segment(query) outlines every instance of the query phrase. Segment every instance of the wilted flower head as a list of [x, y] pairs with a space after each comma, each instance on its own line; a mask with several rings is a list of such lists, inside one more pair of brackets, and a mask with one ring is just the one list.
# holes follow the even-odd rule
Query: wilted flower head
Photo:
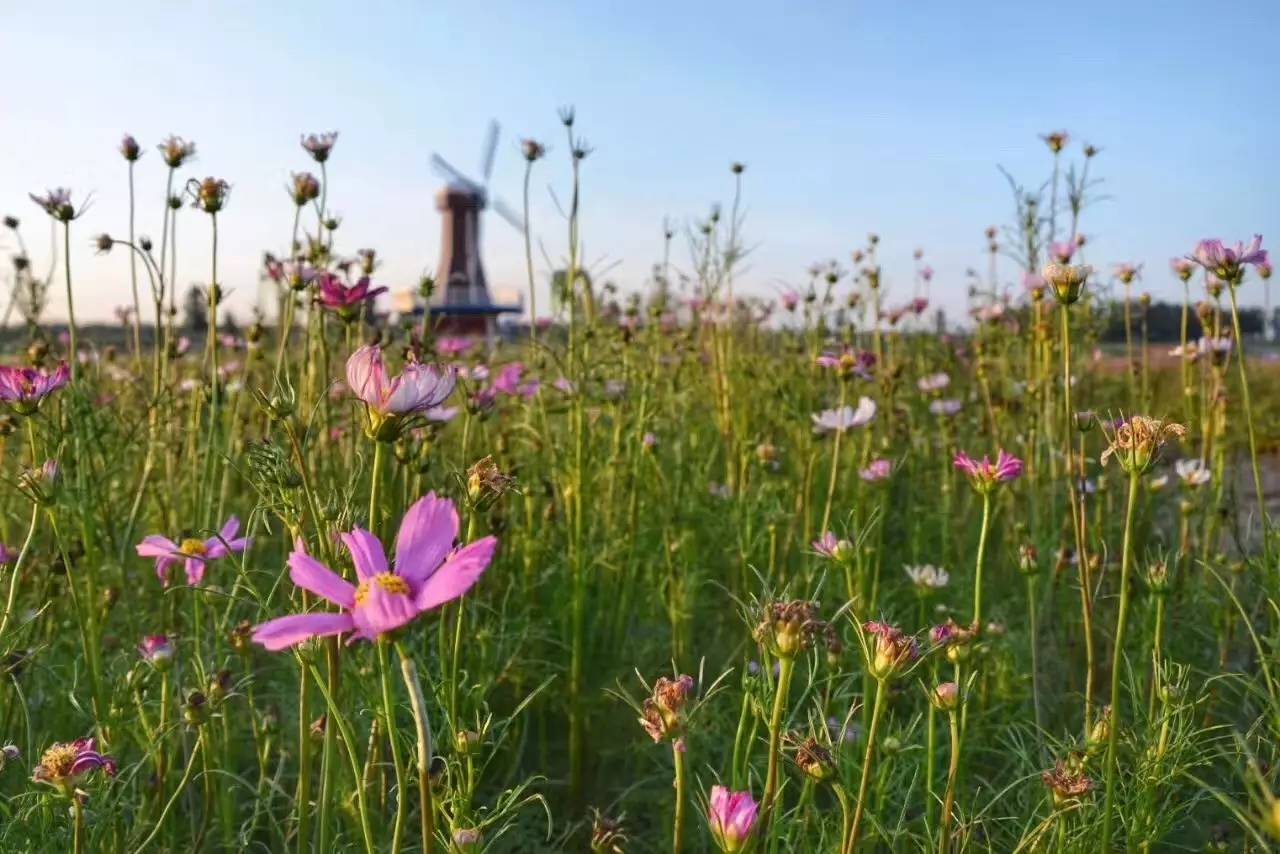
[[873, 460], [864, 468], [859, 471], [859, 476], [863, 481], [870, 482], [877, 482], [887, 479], [891, 473], [892, 469], [892, 465], [889, 460], [882, 458], [878, 458]]
[[1146, 580], [1151, 591], [1157, 595], [1162, 595], [1167, 592], [1169, 587], [1168, 566], [1166, 561], [1157, 559], [1147, 567]]
[[1059, 808], [1076, 802], [1094, 788], [1094, 782], [1083, 772], [1083, 763], [1079, 757], [1073, 755], [1069, 765], [1058, 759], [1053, 769], [1042, 772], [1041, 776], [1042, 780], [1051, 792], [1055, 806]]
[[535, 140], [530, 138], [526, 138], [521, 141], [521, 147], [522, 153], [526, 160], [531, 163], [541, 159], [545, 154], [545, 146]]
[[732, 792], [723, 786], [717, 785], [712, 788], [708, 806], [708, 819], [713, 838], [723, 852], [737, 852], [743, 850], [751, 837], [756, 823], [758, 806], [748, 791]]
[[963, 451], [956, 451], [953, 462], [955, 467], [965, 473], [975, 490], [983, 494], [989, 493], [1002, 483], [1019, 478], [1023, 468], [1023, 462], [1001, 448], [994, 465], [985, 454], [981, 461], [974, 460]]
[[47, 459], [41, 466], [22, 469], [18, 479], [18, 486], [20, 490], [38, 504], [51, 504], [55, 500], [59, 484], [60, 466], [56, 459]]
[[68, 223], [77, 218], [83, 212], [84, 206], [78, 212], [71, 200], [71, 191], [65, 187], [49, 190], [42, 197], [35, 194], [29, 194], [30, 199], [43, 209], [50, 217], [59, 222]]
[[207, 177], [200, 181], [192, 180], [187, 187], [192, 197], [194, 206], [209, 214], [216, 214], [224, 208], [229, 196], [230, 186], [225, 180], [212, 177]]
[[32, 780], [53, 786], [69, 797], [73, 795], [76, 787], [93, 771], [101, 769], [109, 776], [114, 776], [117, 768], [115, 760], [96, 751], [94, 738], [90, 737], [67, 743], [54, 743], [42, 755], [39, 764], [33, 769]]
[[430, 410], [441, 405], [453, 392], [456, 382], [456, 372], [452, 367], [441, 369], [434, 365], [406, 364], [398, 377], [389, 378], [384, 366], [381, 349], [370, 344], [358, 349], [347, 361], [347, 385], [365, 405], [367, 435], [385, 441], [394, 441], [414, 416], [423, 416]]
[[338, 136], [338, 131], [326, 132], [328, 133], [301, 135], [301, 145], [312, 157], [317, 163], [323, 163], [327, 161]]
[[1220, 239], [1205, 239], [1198, 243], [1191, 258], [1207, 271], [1229, 284], [1237, 285], [1243, 277], [1243, 266], [1268, 263], [1268, 253], [1261, 248], [1262, 235], [1254, 235], [1249, 244], [1238, 241], [1231, 247], [1226, 246]]
[[831, 627], [819, 618], [818, 603], [799, 599], [786, 602], [771, 602], [764, 605], [760, 621], [753, 632], [754, 638], [778, 658], [792, 658], [801, 651], [812, 646], [814, 638], [819, 635], [825, 637], [834, 633]]
[[946, 623], [936, 625], [931, 628], [929, 635], [930, 643], [936, 648], [943, 650], [948, 660], [954, 662], [967, 658], [972, 642], [978, 637], [975, 627], [962, 627], [949, 618]]
[[880, 621], [869, 621], [863, 624], [863, 630], [874, 637], [874, 646], [869, 664], [869, 671], [876, 680], [887, 681], [899, 676], [919, 658], [919, 646], [914, 637], [907, 635], [896, 627]]
[[66, 361], [61, 361], [53, 372], [33, 367], [18, 367], [0, 366], [0, 400], [13, 406], [15, 410], [22, 414], [31, 414], [37, 410], [45, 398], [68, 383], [70, 379], [70, 372]]
[[1042, 134], [1040, 137], [1050, 149], [1055, 154], [1059, 153], [1065, 146], [1069, 140], [1069, 133], [1063, 129]]
[[200, 585], [208, 563], [235, 553], [243, 552], [251, 543], [250, 539], [237, 536], [241, 524], [236, 516], [230, 516], [217, 535], [207, 539], [187, 538], [178, 543], [159, 535], [149, 535], [136, 545], [136, 553], [141, 557], [155, 559], [155, 571], [162, 585], [168, 587], [170, 566], [183, 563], [187, 583], [192, 586]]
[[793, 741], [794, 746], [792, 758], [797, 768], [810, 779], [816, 782], [824, 782], [831, 779], [837, 770], [835, 758], [831, 750], [811, 735], [801, 740]]
[[290, 195], [297, 206], [301, 207], [319, 198], [321, 188], [319, 180], [310, 172], [292, 173], [292, 181], [289, 187]]
[[171, 169], [178, 169], [186, 162], [194, 157], [196, 152], [196, 143], [188, 142], [177, 136], [171, 135], [157, 147], [164, 161]]
[[687, 675], [681, 675], [674, 679], [660, 677], [654, 684], [651, 695], [643, 701], [639, 722], [655, 743], [665, 740], [676, 740], [682, 738], [685, 726], [687, 706], [694, 692], [695, 684], [693, 678]]
[[874, 418], [877, 408], [875, 401], [868, 397], [861, 396], [856, 411], [853, 407], [847, 406], [832, 410], [826, 410], [811, 416], [814, 424], [814, 432], [818, 434], [825, 434], [834, 432], [842, 433], [850, 429], [865, 426]]
[[474, 503], [498, 497], [511, 490], [516, 479], [501, 470], [491, 455], [487, 455], [471, 466], [467, 473], [468, 499]]
[[1079, 300], [1083, 288], [1092, 269], [1086, 265], [1073, 265], [1063, 262], [1044, 265], [1041, 276], [1053, 292], [1056, 299], [1062, 304], [1068, 305], [1073, 304]]
[[908, 577], [919, 593], [923, 594], [930, 593], [945, 588], [949, 581], [949, 573], [944, 569], [931, 565], [910, 565], [904, 566], [904, 570]]
[[1111, 456], [1115, 456], [1126, 472], [1140, 474], [1146, 472], [1155, 461], [1161, 448], [1171, 439], [1183, 437], [1187, 431], [1182, 425], [1145, 416], [1135, 415], [1111, 425], [1103, 424], [1103, 430], [1109, 444], [1100, 457], [1100, 463], [1105, 464]]

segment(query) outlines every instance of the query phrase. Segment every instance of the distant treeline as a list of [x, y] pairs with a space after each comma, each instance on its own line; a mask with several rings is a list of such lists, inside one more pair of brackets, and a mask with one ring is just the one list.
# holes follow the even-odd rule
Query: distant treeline
[[[1135, 299], [1131, 305], [1131, 316], [1135, 335], [1140, 333], [1142, 321], [1145, 317], [1148, 339], [1157, 342], [1180, 342], [1183, 305], [1179, 303], [1153, 302], [1145, 308]], [[1112, 343], [1125, 341], [1124, 316], [1124, 304], [1120, 301], [1112, 301], [1108, 306], [1109, 314], [1101, 336], [1102, 341]], [[1242, 334], [1247, 337], [1263, 335], [1265, 320], [1263, 308], [1240, 308], [1240, 324]], [[1194, 339], [1200, 337], [1201, 332], [1193, 305], [1189, 322], [1189, 336]], [[1230, 308], [1225, 297], [1223, 303], [1223, 328], [1230, 328]], [[1280, 311], [1272, 311], [1271, 323], [1273, 330], [1280, 329]]]

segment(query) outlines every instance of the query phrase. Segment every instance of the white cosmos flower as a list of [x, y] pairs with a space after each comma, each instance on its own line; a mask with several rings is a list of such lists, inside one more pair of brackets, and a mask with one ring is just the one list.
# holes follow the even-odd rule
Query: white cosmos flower
[[848, 405], [837, 409], [827, 410], [811, 416], [814, 424], [814, 432], [820, 434], [835, 432], [842, 433], [850, 429], [864, 426], [870, 422], [875, 416], [877, 409], [876, 403], [864, 395], [859, 401], [856, 410]]
[[1179, 459], [1175, 464], [1175, 470], [1178, 476], [1186, 486], [1193, 488], [1200, 486], [1209, 482], [1211, 478], [1211, 473], [1200, 459], [1196, 458]]
[[941, 589], [947, 586], [949, 579], [949, 573], [944, 569], [930, 565], [906, 565], [904, 570], [914, 585], [922, 592], [927, 592]]

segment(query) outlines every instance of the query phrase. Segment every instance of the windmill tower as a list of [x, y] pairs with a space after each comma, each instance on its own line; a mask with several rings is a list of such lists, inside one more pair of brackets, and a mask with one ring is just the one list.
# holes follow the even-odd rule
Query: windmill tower
[[498, 123], [491, 122], [481, 161], [482, 183], [470, 179], [437, 154], [432, 154], [432, 165], [448, 182], [435, 195], [436, 208], [441, 212], [441, 246], [436, 278], [437, 288], [429, 308], [432, 329], [439, 334], [493, 336], [498, 314], [519, 312], [522, 306], [498, 304], [493, 301], [483, 267], [481, 249], [481, 214], [490, 207], [517, 229], [523, 229], [523, 220], [498, 198], [490, 199], [488, 188], [494, 164], [499, 132]]

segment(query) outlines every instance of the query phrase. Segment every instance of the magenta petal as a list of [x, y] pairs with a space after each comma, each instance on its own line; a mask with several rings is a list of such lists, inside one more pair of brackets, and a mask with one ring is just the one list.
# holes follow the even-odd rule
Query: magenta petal
[[161, 556], [156, 559], [155, 569], [158, 577], [163, 586], [167, 587], [169, 583], [169, 568], [179, 562], [178, 558], [171, 556]]
[[295, 585], [340, 606], [350, 609], [354, 606], [355, 586], [345, 580], [302, 550], [291, 552], [288, 561], [291, 579]]
[[417, 608], [411, 596], [401, 593], [389, 592], [376, 582], [369, 585], [362, 602], [356, 605], [351, 612], [352, 619], [361, 636], [371, 640], [381, 634], [394, 630], [416, 618], [422, 609]]
[[438, 497], [432, 492], [415, 502], [406, 513], [401, 523], [396, 542], [396, 573], [410, 582], [415, 589], [437, 569], [452, 549], [459, 527], [459, 519], [452, 500]]
[[491, 561], [497, 546], [497, 538], [490, 536], [476, 541], [457, 551], [433, 574], [419, 587], [415, 595], [415, 602], [419, 610], [425, 611], [462, 596], [479, 578]]
[[346, 613], [313, 613], [290, 615], [274, 619], [255, 627], [252, 636], [253, 640], [271, 651], [278, 651], [301, 642], [313, 636], [329, 636], [352, 630], [354, 626], [351, 616]]
[[149, 535], [136, 545], [136, 553], [142, 557], [157, 557], [170, 556], [179, 551], [177, 544], [167, 538], [157, 535]]
[[358, 578], [366, 581], [377, 574], [387, 572], [388, 568], [385, 553], [381, 543], [370, 531], [355, 527], [350, 533], [342, 534], [341, 538], [351, 555]]
[[189, 586], [198, 586], [201, 582], [205, 573], [205, 561], [199, 558], [190, 557], [185, 560], [185, 570], [187, 581]]
[[228, 542], [234, 539], [240, 527], [240, 521], [236, 516], [232, 515], [228, 519], [220, 531], [220, 539]]

